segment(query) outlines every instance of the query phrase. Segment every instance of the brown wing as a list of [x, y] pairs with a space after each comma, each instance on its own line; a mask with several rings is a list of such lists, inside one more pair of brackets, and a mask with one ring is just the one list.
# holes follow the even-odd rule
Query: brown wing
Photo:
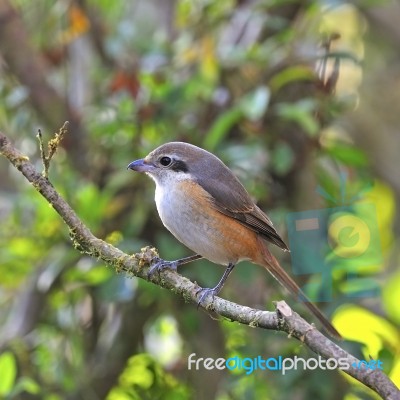
[[250, 229], [257, 233], [266, 240], [276, 245], [282, 249], [288, 251], [288, 247], [276, 231], [271, 221], [265, 213], [254, 203], [246, 190], [240, 182], [226, 166], [221, 163], [224, 168], [219, 168], [218, 180], [213, 176], [207, 175], [197, 181], [210, 195], [215, 208], [220, 212], [235, 219]]
[[244, 225], [257, 233], [265, 239], [270, 242], [276, 245], [286, 251], [290, 250], [286, 244], [277, 232], [273, 226], [269, 218], [255, 205], [251, 208], [247, 209], [244, 211], [231, 210], [226, 208], [215, 200], [214, 205], [216, 209], [226, 215], [234, 218]]

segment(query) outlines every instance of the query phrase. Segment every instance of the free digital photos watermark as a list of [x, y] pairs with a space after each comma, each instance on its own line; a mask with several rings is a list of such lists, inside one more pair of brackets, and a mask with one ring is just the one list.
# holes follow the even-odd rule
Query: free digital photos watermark
[[253, 358], [247, 357], [243, 358], [238, 356], [227, 358], [197, 357], [196, 353], [193, 353], [188, 356], [188, 370], [198, 370], [202, 369], [211, 370], [215, 369], [222, 370], [227, 369], [231, 371], [244, 372], [249, 375], [258, 370], [265, 371], [280, 371], [283, 376], [289, 371], [301, 369], [304, 370], [314, 370], [318, 368], [322, 370], [349, 370], [351, 367], [362, 370], [382, 370], [384, 364], [379, 360], [371, 360], [369, 361], [363, 360], [355, 362], [347, 358], [333, 359], [335, 358], [323, 359], [320, 355], [316, 358], [313, 357], [306, 359], [296, 356], [292, 357], [281, 357], [283, 356], [265, 358], [259, 355]]

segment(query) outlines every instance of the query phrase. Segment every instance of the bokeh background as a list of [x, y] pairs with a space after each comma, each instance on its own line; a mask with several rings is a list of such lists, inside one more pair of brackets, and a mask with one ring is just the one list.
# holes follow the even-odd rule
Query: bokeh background
[[[173, 140], [187, 141], [212, 151], [226, 162], [273, 220], [278, 231], [288, 240], [288, 217], [300, 212], [347, 206], [357, 218], [377, 223], [371, 244], [380, 256], [353, 263], [351, 254], [331, 262], [331, 298], [320, 306], [347, 339], [340, 345], [361, 359], [380, 359], [387, 374], [400, 386], [400, 273], [399, 266], [400, 133], [400, 5], [397, 1], [262, 0], [134, 0], [130, 1], [90, 0], [0, 0], [0, 128], [41, 169], [36, 133], [40, 127], [46, 140], [66, 121], [70, 121], [69, 133], [51, 166], [50, 180], [95, 234], [132, 254], [150, 243], [168, 260], [191, 254], [161, 225], [153, 203], [154, 185], [147, 177], [126, 170], [126, 165], [161, 144]], [[194, 352], [199, 357], [314, 357], [306, 347], [284, 335], [214, 319], [170, 292], [143, 281], [119, 275], [99, 261], [82, 254], [72, 247], [67, 228], [60, 218], [4, 158], [0, 163], [0, 397], [10, 399], [219, 399], [376, 399], [371, 391], [338, 371], [293, 371], [283, 376], [277, 371], [235, 372], [224, 370], [187, 370], [187, 356]], [[312, 322], [303, 305], [296, 305], [260, 267], [243, 263], [234, 271], [221, 295], [237, 303], [272, 310], [272, 301], [284, 298]], [[203, 261], [184, 266], [180, 272], [205, 287], [214, 286], [224, 269]], [[364, 245], [365, 233], [345, 226], [339, 237], [331, 237], [328, 229], [320, 234], [331, 248]], [[300, 284], [318, 288], [318, 273], [295, 276]], [[291, 255], [275, 252], [292, 275]], [[311, 253], [300, 249], [292, 257], [312, 257]]]

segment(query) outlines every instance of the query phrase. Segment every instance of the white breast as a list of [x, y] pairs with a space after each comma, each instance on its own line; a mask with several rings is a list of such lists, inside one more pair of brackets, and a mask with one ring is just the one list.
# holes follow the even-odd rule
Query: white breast
[[215, 230], [210, 218], [196, 202], [196, 198], [188, 196], [180, 187], [181, 180], [175, 180], [169, 184], [170, 185], [156, 183], [155, 201], [159, 215], [165, 227], [181, 242], [190, 249], [196, 253], [215, 263], [225, 265], [235, 260], [228, 260], [223, 249], [217, 245], [217, 238], [218, 234]]

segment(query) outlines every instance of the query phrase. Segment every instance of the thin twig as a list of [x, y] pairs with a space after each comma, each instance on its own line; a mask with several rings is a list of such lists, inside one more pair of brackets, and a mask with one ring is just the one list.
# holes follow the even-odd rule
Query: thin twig
[[55, 133], [53, 138], [49, 140], [47, 147], [47, 155], [44, 146], [42, 133], [39, 128], [37, 136], [39, 142], [39, 146], [41, 158], [43, 166], [43, 170], [42, 175], [48, 180], [48, 174], [51, 160], [58, 148], [65, 135], [68, 131], [69, 122], [65, 121], [63, 125], [59, 130], [59, 131]]
[[[154, 248], [147, 247], [137, 254], [129, 255], [93, 235], [76, 214], [45, 177], [36, 170], [33, 164], [11, 144], [7, 137], [0, 132], [0, 151], [26, 178], [41, 195], [48, 201], [69, 227], [74, 247], [93, 257], [99, 258], [119, 272], [124, 271], [130, 276], [134, 276], [150, 281], [159, 286], [171, 290], [188, 301], [197, 305], [199, 286], [186, 278], [171, 270], [165, 270], [155, 275], [147, 276], [148, 267], [152, 259], [159, 255]], [[219, 298], [215, 296], [214, 300], [206, 299], [203, 306], [206, 310], [224, 318], [254, 327], [285, 332], [291, 337], [295, 338], [303, 343], [312, 351], [327, 360], [332, 359], [337, 360], [345, 358], [350, 365], [349, 369], [343, 371], [376, 392], [385, 400], [400, 400], [400, 392], [384, 372], [378, 369], [373, 370], [359, 369], [351, 364], [357, 365], [359, 360], [334, 343], [282, 302], [277, 303], [277, 311], [273, 312], [254, 309]]]

